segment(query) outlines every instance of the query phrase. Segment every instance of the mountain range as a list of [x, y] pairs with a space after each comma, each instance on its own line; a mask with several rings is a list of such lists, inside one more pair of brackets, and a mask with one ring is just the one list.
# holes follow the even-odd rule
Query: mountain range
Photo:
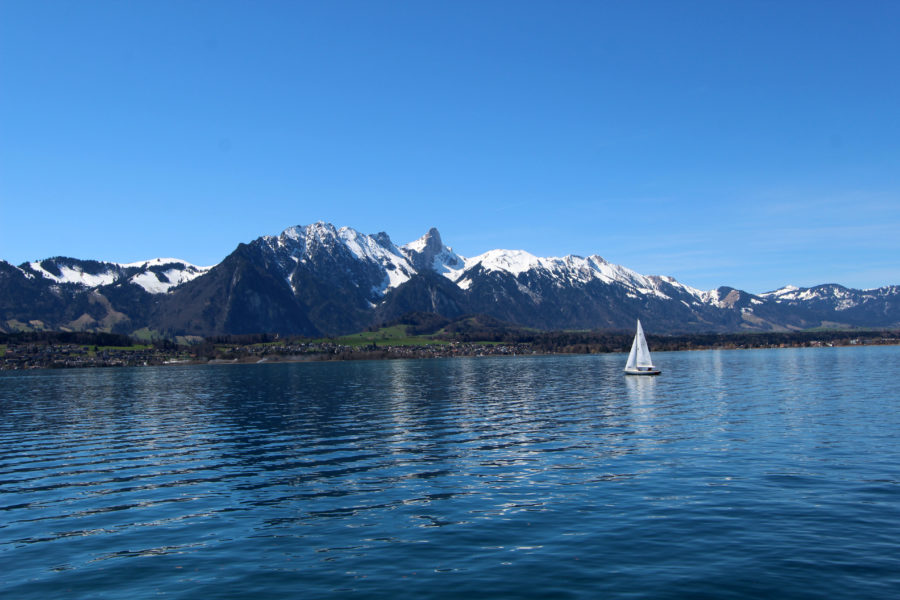
[[444, 244], [436, 228], [406, 245], [396, 245], [386, 233], [364, 234], [352, 229], [319, 222], [242, 243], [218, 265], [203, 268], [177, 259], [157, 259], [127, 264], [59, 257], [15, 265], [0, 260], [0, 332], [30, 329], [141, 332], [162, 336], [273, 333], [313, 336], [341, 335], [395, 320], [411, 312], [434, 313], [451, 319], [468, 314], [484, 314], [512, 324], [540, 329], [630, 329], [639, 317], [647, 330], [657, 333], [798, 330], [814, 328], [892, 328], [900, 325], [900, 285], [860, 291], [831, 283], [808, 288], [785, 287], [759, 296], [726, 286], [704, 292], [665, 276], [644, 275], [596, 256], [538, 257], [521, 250], [492, 250], [472, 258], [462, 257]]

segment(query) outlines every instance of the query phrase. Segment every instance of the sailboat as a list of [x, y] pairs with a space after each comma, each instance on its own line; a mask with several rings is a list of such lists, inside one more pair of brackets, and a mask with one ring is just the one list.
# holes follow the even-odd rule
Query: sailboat
[[624, 371], [626, 375], [659, 375], [661, 371], [656, 368], [653, 364], [640, 321], [638, 319], [636, 333], [628, 358]]

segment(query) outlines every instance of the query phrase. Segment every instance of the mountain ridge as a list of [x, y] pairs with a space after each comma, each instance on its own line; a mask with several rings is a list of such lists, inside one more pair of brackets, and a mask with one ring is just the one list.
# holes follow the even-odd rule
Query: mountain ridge
[[45, 329], [132, 332], [144, 329], [163, 335], [213, 335], [263, 332], [308, 335], [336, 335], [360, 330], [414, 312], [428, 312], [451, 318], [466, 314], [482, 314], [517, 325], [543, 329], [628, 329], [638, 316], [649, 329], [660, 333], [794, 330], [821, 327], [891, 327], [900, 323], [900, 285], [858, 291], [834, 283], [804, 288], [788, 286], [759, 295], [724, 286], [706, 292], [661, 275], [645, 275], [595, 256], [538, 257], [524, 250], [493, 249], [469, 259], [456, 254], [433, 226], [419, 239], [397, 246], [385, 231], [370, 235], [321, 221], [297, 226], [241, 244], [220, 263], [204, 268], [179, 259], [163, 258], [124, 264], [59, 256], [16, 266], [0, 260], [0, 330]]

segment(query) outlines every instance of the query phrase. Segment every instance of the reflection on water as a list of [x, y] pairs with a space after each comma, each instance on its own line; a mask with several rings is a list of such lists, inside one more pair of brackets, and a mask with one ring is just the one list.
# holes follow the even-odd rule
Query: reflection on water
[[0, 377], [0, 594], [10, 598], [81, 597], [176, 597], [357, 596], [596, 597], [600, 595], [747, 597], [895, 596], [900, 551], [893, 529], [900, 516], [897, 429], [900, 424], [896, 348], [659, 353], [660, 377], [624, 377], [621, 356], [535, 357], [10, 373]]
[[657, 377], [653, 376], [646, 377], [640, 376], [631, 376], [624, 378], [631, 406], [644, 406], [654, 401], [657, 382]]

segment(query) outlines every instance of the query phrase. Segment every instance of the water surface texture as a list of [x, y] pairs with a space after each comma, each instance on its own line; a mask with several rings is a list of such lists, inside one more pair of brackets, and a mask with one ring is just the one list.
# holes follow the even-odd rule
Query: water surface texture
[[664, 373], [658, 378], [623, 377], [624, 355], [500, 358], [17, 372], [0, 373], [0, 595], [4, 598], [572, 598], [900, 598], [900, 347], [659, 353], [654, 356]]

